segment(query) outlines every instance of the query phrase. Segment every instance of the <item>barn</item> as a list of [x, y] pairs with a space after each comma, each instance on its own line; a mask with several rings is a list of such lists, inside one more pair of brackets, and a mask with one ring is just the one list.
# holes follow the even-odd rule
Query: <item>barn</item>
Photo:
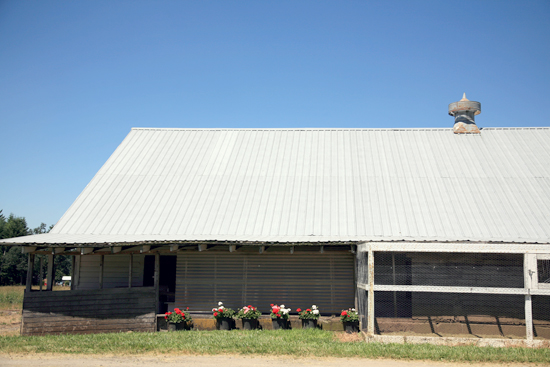
[[48, 267], [48, 289], [32, 290], [32, 266], [29, 271], [23, 309], [22, 335], [157, 330], [157, 315], [175, 307], [189, 307], [195, 318], [207, 317], [219, 300], [233, 309], [252, 303], [267, 314], [271, 302], [294, 308], [317, 304], [325, 317], [339, 315], [341, 310], [356, 306], [361, 316], [361, 328], [371, 334], [394, 330], [406, 320], [422, 324], [437, 333], [437, 324], [455, 324], [474, 334], [473, 324], [494, 323], [501, 334], [518, 327], [527, 338], [550, 336], [550, 128], [478, 128], [473, 117], [481, 111], [480, 103], [464, 99], [449, 105], [449, 113], [456, 119], [453, 128], [421, 129], [180, 129], [134, 128], [49, 233], [2, 240], [3, 245], [21, 246], [33, 265], [36, 254], [73, 256], [73, 269], [71, 291], [51, 292], [53, 267]]

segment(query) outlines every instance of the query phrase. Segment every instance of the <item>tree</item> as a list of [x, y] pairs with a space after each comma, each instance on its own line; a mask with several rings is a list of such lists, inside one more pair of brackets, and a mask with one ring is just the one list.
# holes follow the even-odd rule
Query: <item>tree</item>
[[[18, 283], [23, 284], [27, 269], [27, 256], [23, 254], [19, 247], [2, 246], [2, 250], [0, 260], [0, 285], [9, 285]], [[24, 217], [17, 217], [11, 213], [7, 219], [7, 221], [4, 215], [0, 215], [0, 238], [8, 238], [24, 236], [30, 234], [26, 221]]]

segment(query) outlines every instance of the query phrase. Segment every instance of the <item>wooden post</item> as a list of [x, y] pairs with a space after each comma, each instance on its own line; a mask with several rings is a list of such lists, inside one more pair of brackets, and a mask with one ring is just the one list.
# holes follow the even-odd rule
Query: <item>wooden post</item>
[[72, 289], [77, 290], [80, 284], [80, 277], [81, 259], [82, 255], [80, 255], [80, 254], [75, 257], [75, 268], [76, 268], [74, 272], [75, 277], [72, 281]]
[[128, 288], [132, 288], [132, 282], [133, 264], [133, 254], [130, 254], [129, 263], [129, 267], [128, 284]]
[[48, 254], [48, 260], [47, 279], [47, 286], [46, 290], [48, 291], [52, 291], [53, 289], [53, 284], [54, 278], [53, 274], [54, 266], [54, 255], [52, 254]]
[[374, 253], [371, 249], [368, 252], [368, 285], [369, 283], [368, 292], [368, 322], [367, 335], [371, 337], [374, 336], [374, 324], [375, 320], [374, 313], [374, 258]]
[[156, 296], [156, 311], [154, 312], [158, 313], [159, 311], [159, 301], [160, 293], [159, 295], [160, 289], [159, 290], [160, 280], [160, 254], [158, 252], [155, 254], [155, 258], [154, 279], [154, 284]]
[[71, 273], [70, 290], [76, 289], [74, 288], [75, 276], [75, 267], [76, 263], [75, 258], [76, 260], [76, 255], [72, 255], [71, 258]]
[[532, 302], [531, 289], [537, 288], [538, 284], [537, 261], [536, 254], [530, 254], [526, 253], [524, 256], [524, 288], [528, 289], [528, 293], [525, 297], [525, 312], [526, 334], [526, 338], [528, 342], [533, 340], [533, 330], [532, 307]]
[[39, 274], [39, 290], [42, 291], [43, 289], [43, 256], [40, 257]]
[[[395, 260], [395, 254], [396, 253], [392, 252], [392, 260], [393, 280], [393, 285], [396, 285], [396, 272], [395, 265], [396, 267]], [[394, 310], [394, 317], [397, 318], [397, 292], [395, 291], [393, 292]]]
[[104, 261], [104, 255], [100, 255], [100, 259], [99, 280], [99, 288], [100, 290], [103, 289], [103, 285]]
[[29, 253], [28, 258], [28, 266], [26, 284], [26, 292], [31, 292], [32, 288], [32, 277], [33, 273], [34, 261], [35, 255], [31, 253]]

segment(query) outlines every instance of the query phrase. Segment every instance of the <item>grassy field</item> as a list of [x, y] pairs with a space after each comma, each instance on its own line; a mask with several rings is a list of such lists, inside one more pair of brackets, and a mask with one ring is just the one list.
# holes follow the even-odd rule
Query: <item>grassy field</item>
[[2, 286], [0, 289], [0, 310], [22, 310], [23, 296], [25, 288], [24, 286]]
[[344, 341], [334, 332], [315, 330], [238, 331], [229, 331], [186, 331], [171, 333], [162, 332], [156, 333], [132, 333], [46, 336], [40, 337], [0, 336], [0, 352], [5, 353], [50, 353], [73, 354], [113, 354], [117, 355], [146, 354], [227, 354], [256, 355], [284, 355], [298, 357], [340, 357], [381, 358], [472, 362], [491, 362], [550, 363], [550, 349], [472, 347], [468, 346], [451, 347], [428, 345], [366, 343], [360, 340]]

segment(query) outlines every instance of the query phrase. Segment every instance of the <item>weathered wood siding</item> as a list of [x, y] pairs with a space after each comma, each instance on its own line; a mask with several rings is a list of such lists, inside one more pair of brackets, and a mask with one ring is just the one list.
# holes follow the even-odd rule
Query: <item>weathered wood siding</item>
[[292, 255], [287, 249], [270, 249], [271, 252], [260, 254], [258, 252], [243, 248], [236, 252], [187, 252], [178, 254], [175, 303], [175, 307], [189, 307], [193, 311], [210, 311], [220, 300], [228, 307], [235, 309], [251, 304], [256, 306], [263, 312], [269, 312], [271, 303], [286, 305], [294, 309], [298, 307], [306, 308], [315, 303], [322, 312], [339, 314], [343, 308], [354, 307], [354, 283], [353, 254], [343, 251], [327, 251], [319, 254], [319, 249], [298, 248]]
[[25, 293], [23, 306], [21, 335], [72, 334], [136, 331], [147, 331], [152, 332], [156, 330], [155, 307], [155, 289], [151, 287], [145, 288], [127, 288], [96, 290], [86, 290], [35, 292]]
[[[124, 254], [116, 254], [112, 255], [104, 255], [103, 289], [123, 287], [128, 286], [129, 267], [130, 255]], [[80, 281], [76, 288], [82, 290], [87, 289], [99, 289], [100, 256], [96, 255], [85, 255], [81, 257], [80, 270]], [[143, 287], [144, 255], [133, 255], [132, 284], [133, 287]]]

